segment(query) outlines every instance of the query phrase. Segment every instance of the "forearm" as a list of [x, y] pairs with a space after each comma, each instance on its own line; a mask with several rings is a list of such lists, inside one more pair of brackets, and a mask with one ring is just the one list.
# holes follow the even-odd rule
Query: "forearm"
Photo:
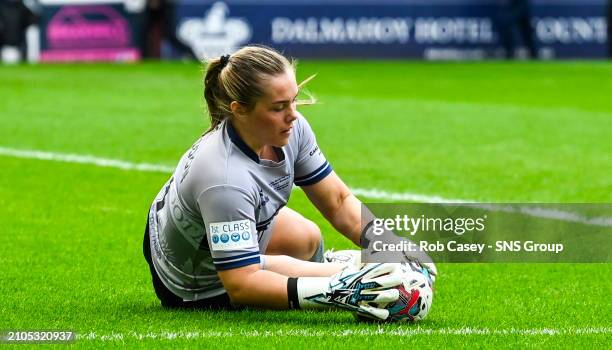
[[271, 271], [261, 270], [256, 271], [242, 276], [239, 281], [231, 288], [226, 287], [233, 302], [240, 305], [257, 306], [272, 309], [288, 309], [287, 283], [288, 277]]
[[273, 309], [289, 309], [287, 290], [288, 277], [299, 277], [303, 279], [329, 277], [342, 270], [345, 265], [337, 264], [326, 264], [303, 261], [286, 256], [265, 256], [265, 269], [259, 269], [257, 265], [253, 265], [232, 271], [220, 271], [219, 274], [233, 302], [237, 304], [255, 306]]
[[344, 266], [340, 264], [325, 264], [300, 260], [284, 255], [267, 255], [265, 258], [265, 270], [272, 271], [285, 276], [292, 277], [323, 277], [330, 276], [338, 272], [344, 268]]
[[361, 227], [361, 202], [350, 191], [350, 190], [334, 172], [333, 172], [317, 184], [302, 187], [311, 201], [332, 225], [336, 229], [358, 246], [360, 246]]
[[[230, 297], [234, 303], [271, 309], [312, 308], [331, 307], [331, 303], [322, 303], [308, 300], [307, 298], [311, 296], [325, 295], [330, 289], [330, 281], [332, 277], [307, 277], [291, 278], [272, 271], [262, 270], [258, 270], [244, 277], [241, 288], [235, 289], [230, 293]], [[288, 282], [292, 279], [292, 283]]]
[[[276, 272], [260, 269], [258, 265], [253, 264], [244, 267], [230, 270], [219, 271], [218, 273], [233, 302], [237, 304], [261, 307], [272, 309], [303, 309], [336, 307], [369, 315], [381, 319], [386, 319], [389, 315], [388, 311], [374, 307], [366, 302], [392, 302], [397, 300], [399, 296], [398, 290], [390, 287], [394, 287], [400, 284], [402, 280], [396, 264], [370, 264], [358, 269], [351, 268], [345, 269], [331, 276], [287, 277]], [[274, 263], [288, 262], [286, 258], [280, 257]], [[341, 297], [342, 293], [351, 293], [351, 298]], [[307, 269], [308, 264], [302, 265]]]
[[361, 201], [349, 192], [341, 198], [337, 209], [334, 214], [329, 216], [328, 219], [333, 226], [337, 230], [358, 246], [360, 246], [361, 226]]
[[[291, 278], [272, 271], [264, 270], [258, 270], [242, 277], [239, 288], [233, 288], [229, 293], [232, 300], [235, 304], [254, 306], [273, 309], [308, 308], [325, 308], [335, 305], [325, 297], [330, 291], [330, 281], [334, 278], [330, 276], [320, 277], [305, 277]], [[310, 300], [315, 297], [321, 301]]]

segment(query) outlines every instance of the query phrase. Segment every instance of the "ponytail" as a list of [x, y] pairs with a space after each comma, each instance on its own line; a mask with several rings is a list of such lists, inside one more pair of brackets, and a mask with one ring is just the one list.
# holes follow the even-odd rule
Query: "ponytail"
[[210, 119], [210, 127], [205, 133], [205, 134], [215, 129], [229, 116], [226, 110], [222, 107], [226, 104], [227, 96], [221, 80], [221, 73], [225, 65], [221, 61], [221, 57], [210, 61], [206, 69], [205, 80], [204, 97], [206, 102]]

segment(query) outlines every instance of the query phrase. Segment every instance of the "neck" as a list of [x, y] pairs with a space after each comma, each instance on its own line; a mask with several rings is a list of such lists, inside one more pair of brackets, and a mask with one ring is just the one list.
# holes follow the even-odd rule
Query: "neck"
[[247, 146], [257, 154], [261, 158], [263, 153], [265, 149], [265, 145], [259, 142], [247, 132], [245, 128], [238, 123], [227, 121], [232, 123], [232, 125], [237, 133]]

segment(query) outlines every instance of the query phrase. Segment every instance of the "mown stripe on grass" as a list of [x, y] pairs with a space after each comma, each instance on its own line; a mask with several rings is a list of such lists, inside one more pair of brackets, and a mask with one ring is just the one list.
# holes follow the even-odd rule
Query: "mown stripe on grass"
[[[377, 200], [400, 202], [435, 203], [454, 203], [492, 211], [499, 211], [522, 214], [534, 217], [579, 223], [589, 225], [609, 227], [612, 223], [612, 217], [594, 217], [590, 218], [573, 212], [529, 206], [504, 206], [479, 203], [473, 200], [459, 199], [405, 192], [392, 192], [378, 189], [350, 188], [353, 194], [367, 198]], [[139, 163], [99, 157], [91, 155], [84, 155], [34, 150], [19, 149], [0, 147], [0, 155], [19, 158], [65, 162], [72, 163], [93, 165], [101, 167], [108, 167], [131, 171], [170, 173], [174, 172], [174, 167], [166, 165], [149, 163]]]
[[266, 337], [337, 337], [360, 336], [408, 336], [431, 335], [496, 335], [545, 336], [582, 335], [611, 334], [612, 328], [606, 327], [575, 328], [565, 329], [546, 328], [524, 329], [510, 328], [506, 329], [472, 328], [468, 327], [460, 328], [451, 328], [429, 329], [417, 327], [416, 328], [384, 329], [386, 328], [332, 331], [303, 329], [268, 331], [211, 331], [147, 332], [143, 333], [137, 332], [123, 332], [101, 333], [93, 332], [77, 334], [76, 340], [93, 340], [110, 341], [154, 339], [158, 340], [193, 339], [247, 337], [261, 338]]

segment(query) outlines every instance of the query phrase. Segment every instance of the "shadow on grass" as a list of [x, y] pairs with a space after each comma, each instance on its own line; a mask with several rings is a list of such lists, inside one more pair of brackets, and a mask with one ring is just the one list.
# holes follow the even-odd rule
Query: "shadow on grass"
[[[258, 329], [277, 330], [279, 326], [286, 328], [315, 328], [336, 329], [340, 330], [357, 326], [361, 328], [375, 328], [382, 327], [392, 329], [406, 324], [395, 324], [375, 322], [367, 322], [359, 320], [351, 313], [346, 311], [333, 309], [323, 310], [283, 310], [277, 311], [251, 308], [240, 310], [229, 311], [188, 309], [164, 309], [156, 302], [152, 303], [130, 304], [116, 305], [121, 310], [114, 310], [113, 313], [121, 313], [136, 318], [141, 322], [145, 320], [155, 323], [164, 324], [174, 323], [183, 325], [193, 323], [197, 326], [205, 326], [210, 325], [215, 328], [219, 325], [226, 327], [230, 325], [239, 329]], [[419, 326], [432, 327], [440, 327], [432, 320], [426, 320], [419, 323]], [[413, 324], [408, 326], [417, 326]]]
[[291, 310], [271, 310], [248, 308], [237, 310], [175, 309], [167, 309], [162, 307], [157, 303], [152, 304], [143, 304], [133, 305], [127, 304], [119, 306], [127, 314], [134, 316], [141, 315], [147, 318], [154, 318], [162, 320], [205, 321], [213, 321], [220, 324], [242, 325], [253, 324], [258, 324], [260, 327], [265, 324], [274, 325], [274, 324], [293, 325], [302, 325], [313, 326], [329, 324], [354, 324], [355, 320], [350, 313], [334, 310], [309, 310], [305, 311]]

